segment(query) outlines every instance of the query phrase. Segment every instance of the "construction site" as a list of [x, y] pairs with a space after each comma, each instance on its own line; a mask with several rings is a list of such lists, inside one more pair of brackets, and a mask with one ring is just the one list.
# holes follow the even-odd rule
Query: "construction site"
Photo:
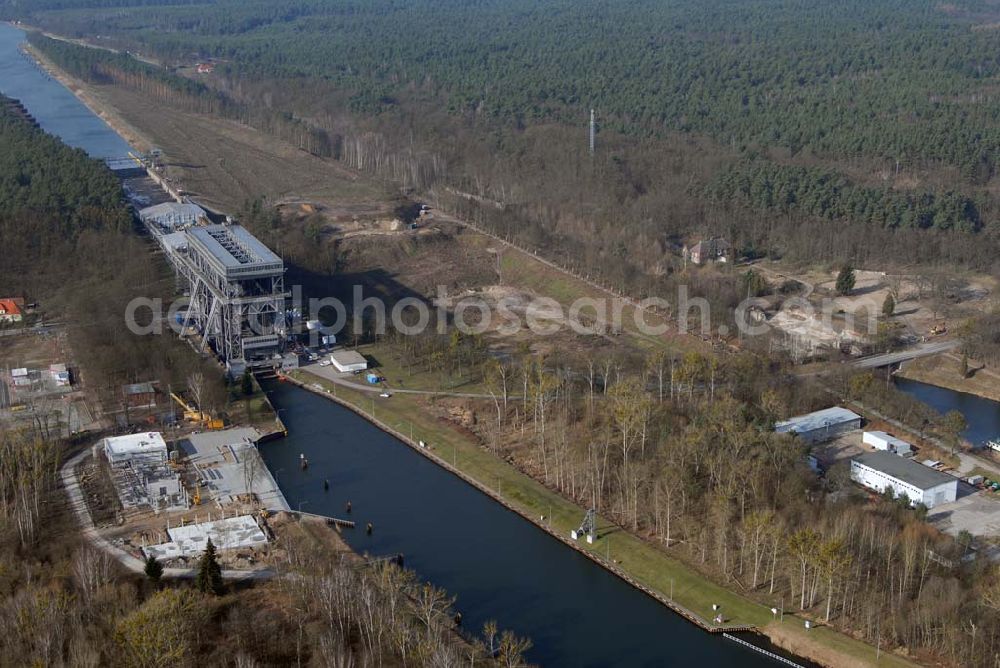
[[168, 439], [159, 431], [105, 437], [96, 443], [75, 466], [75, 470], [90, 517], [100, 535], [114, 546], [140, 559], [153, 555], [167, 564], [179, 565], [202, 553], [209, 538], [225, 557], [228, 551], [239, 551], [252, 561], [262, 559], [268, 548], [268, 521], [275, 513], [288, 512], [288, 505], [256, 449], [262, 434], [254, 428], [235, 428], [203, 432], [194, 431]]
[[[855, 357], [874, 352], [882, 338], [882, 346], [887, 338], [903, 345], [920, 344], [949, 335], [949, 323], [959, 323], [995, 303], [996, 281], [990, 277], [907, 273], [890, 273], [874, 270], [854, 270], [855, 285], [846, 295], [836, 290], [836, 271], [787, 267], [771, 262], [756, 262], [751, 265], [768, 282], [768, 295], [755, 299], [749, 315], [758, 322], [766, 321], [771, 335], [767, 338], [771, 351], [784, 350], [797, 362], [849, 356]], [[883, 311], [887, 298], [891, 298], [892, 312], [887, 314]]]

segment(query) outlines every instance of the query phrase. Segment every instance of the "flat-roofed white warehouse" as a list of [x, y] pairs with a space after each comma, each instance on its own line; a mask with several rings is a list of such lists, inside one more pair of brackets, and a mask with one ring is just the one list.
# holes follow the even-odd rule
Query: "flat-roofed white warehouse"
[[911, 453], [911, 444], [901, 439], [895, 437], [883, 431], [867, 431], [863, 433], [862, 442], [873, 447], [877, 450], [893, 452], [897, 454]]
[[808, 443], [817, 443], [832, 439], [841, 434], [861, 427], [861, 416], [847, 409], [835, 406], [808, 414], [797, 416], [775, 424], [775, 433], [794, 433]]
[[851, 478], [860, 484], [880, 493], [891, 487], [897, 498], [905, 493], [909, 498], [912, 506], [922, 502], [927, 508], [956, 501], [958, 480], [954, 477], [885, 451], [862, 454], [851, 461]]
[[366, 358], [358, 352], [349, 350], [341, 350], [331, 354], [330, 358], [333, 365], [338, 371], [343, 372], [363, 371], [368, 368], [368, 364]]
[[119, 466], [135, 462], [142, 463], [166, 462], [168, 456], [166, 444], [160, 432], [145, 432], [115, 437], [108, 437], [104, 439], [104, 451], [111, 466]]

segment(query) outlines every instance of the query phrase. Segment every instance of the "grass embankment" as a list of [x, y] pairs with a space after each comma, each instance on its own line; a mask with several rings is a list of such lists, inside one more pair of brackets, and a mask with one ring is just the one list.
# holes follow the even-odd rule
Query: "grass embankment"
[[[654, 546], [620, 529], [604, 518], [598, 518], [599, 539], [591, 546], [580, 540], [578, 545], [603, 561], [610, 557], [618, 568], [642, 584], [668, 598], [673, 594], [674, 601], [706, 620], [713, 619], [712, 604], [720, 605], [728, 625], [752, 624], [798, 652], [832, 665], [875, 665], [876, 649], [828, 628], [816, 628], [806, 632], [801, 618], [786, 614], [783, 622], [775, 621], [769, 608], [713, 583], [693, 569]], [[435, 454], [466, 475], [495, 491], [509, 504], [528, 517], [546, 517], [545, 524], [554, 534], [565, 536], [580, 523], [584, 513], [582, 508], [524, 474], [479, 446], [475, 439], [429, 413], [426, 408], [431, 399], [415, 395], [396, 394], [389, 400], [380, 399], [370, 394], [336, 385], [300, 369], [290, 374], [307, 385], [317, 385], [366, 414], [403, 434], [412, 434], [411, 439], [425, 441]], [[912, 665], [902, 657], [883, 653], [877, 665], [904, 666]], [[383, 353], [382, 364], [391, 363], [391, 356]]]
[[980, 368], [982, 364], [973, 360], [969, 361], [970, 374], [963, 377], [961, 370], [961, 356], [951, 353], [940, 354], [912, 360], [904, 364], [897, 373], [900, 377], [982, 397], [1000, 402], [1000, 374], [988, 368]]
[[[486, 393], [480, 368], [467, 366], [453, 373], [443, 369], [435, 369], [403, 360], [390, 344], [376, 343], [358, 346], [357, 350], [366, 356], [372, 364], [373, 369], [386, 379], [387, 384], [394, 389], [421, 390], [443, 392]], [[365, 383], [364, 375], [353, 378], [351, 382]]]
[[32, 48], [31, 55], [51, 74], [135, 148], [145, 152], [155, 146], [163, 151], [167, 176], [201, 203], [219, 211], [236, 212], [249, 200], [265, 195], [273, 202], [311, 202], [330, 216], [385, 213], [392, 198], [389, 190], [376, 180], [359, 175], [332, 161], [321, 159], [251, 127], [206, 114], [192, 113], [178, 107], [161, 103], [138, 91], [119, 86], [87, 83], [65, 74]]

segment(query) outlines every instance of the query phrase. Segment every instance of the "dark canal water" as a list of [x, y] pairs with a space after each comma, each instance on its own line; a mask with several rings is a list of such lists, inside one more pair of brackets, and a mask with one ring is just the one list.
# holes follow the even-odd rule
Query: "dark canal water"
[[982, 445], [987, 441], [1000, 438], [1000, 403], [973, 395], [964, 393], [903, 378], [896, 378], [895, 383], [897, 388], [927, 404], [942, 414], [952, 410], [958, 410], [965, 416], [968, 426], [963, 435], [967, 440], [977, 446]]
[[[405, 554], [407, 566], [456, 597], [468, 629], [477, 630], [489, 619], [534, 641], [529, 659], [547, 666], [738, 666], [751, 668], [778, 665], [760, 654], [701, 631], [495, 502], [348, 410], [291, 385], [274, 384], [268, 389], [292, 435], [264, 446], [262, 452], [291, 506], [319, 514], [342, 516], [347, 499], [354, 504], [353, 518], [363, 524], [371, 520], [377, 528], [371, 537], [360, 531], [345, 533], [354, 548], [376, 555]], [[60, 84], [23, 57], [18, 48], [25, 33], [0, 23], [0, 92], [22, 101], [44, 129], [97, 158], [125, 156], [127, 143]], [[298, 454], [305, 453], [312, 464], [307, 472], [299, 471]], [[330, 479], [331, 491], [323, 492], [322, 480]]]
[[[405, 554], [406, 566], [455, 596], [466, 627], [474, 632], [490, 619], [534, 641], [528, 658], [545, 666], [774, 666], [770, 659], [722, 638], [705, 633], [406, 446], [350, 411], [323, 398], [289, 384], [272, 383], [266, 387], [291, 435], [262, 446], [262, 453], [292, 508], [343, 518], [346, 501], [353, 502], [352, 518], [362, 526], [371, 520], [376, 528], [370, 537], [363, 530], [344, 531], [353, 548], [375, 555]], [[300, 452], [309, 459], [310, 467], [301, 472], [298, 463]], [[323, 492], [323, 479], [330, 479], [330, 492]]]

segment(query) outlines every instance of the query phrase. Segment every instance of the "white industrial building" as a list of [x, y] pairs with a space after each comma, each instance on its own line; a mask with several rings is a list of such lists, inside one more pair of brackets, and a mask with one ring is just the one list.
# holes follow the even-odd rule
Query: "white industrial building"
[[830, 408], [791, 418], [786, 421], [775, 423], [775, 432], [795, 434], [808, 443], [819, 443], [834, 438], [838, 435], [861, 428], [862, 417], [847, 409], [839, 407]]
[[867, 431], [863, 433], [862, 442], [880, 451], [888, 451], [900, 456], [912, 456], [913, 453], [911, 444], [882, 431]]
[[113, 467], [150, 465], [166, 462], [168, 457], [167, 446], [160, 432], [144, 432], [122, 436], [104, 438], [103, 443], [104, 451], [109, 462]]
[[13, 385], [16, 387], [23, 387], [31, 385], [31, 372], [26, 368], [16, 368], [11, 370], [11, 374]]
[[957, 497], [958, 479], [949, 475], [888, 452], [875, 452], [862, 454], [851, 461], [851, 476], [853, 480], [866, 487], [880, 493], [888, 489], [892, 489], [897, 498], [905, 493], [913, 506], [921, 502], [928, 508], [955, 501]]
[[356, 351], [350, 350], [340, 350], [331, 354], [330, 358], [333, 365], [339, 372], [346, 372], [363, 371], [368, 368], [368, 363], [365, 357]]
[[188, 202], [183, 203], [171, 202], [167, 202], [145, 208], [139, 211], [139, 218], [144, 224], [155, 223], [163, 230], [168, 232], [180, 227], [195, 224], [202, 218], [208, 218], [205, 210], [195, 204]]
[[49, 365], [49, 373], [51, 378], [57, 387], [62, 387], [69, 386], [71, 382], [71, 378], [68, 370], [65, 364], [61, 363]]

